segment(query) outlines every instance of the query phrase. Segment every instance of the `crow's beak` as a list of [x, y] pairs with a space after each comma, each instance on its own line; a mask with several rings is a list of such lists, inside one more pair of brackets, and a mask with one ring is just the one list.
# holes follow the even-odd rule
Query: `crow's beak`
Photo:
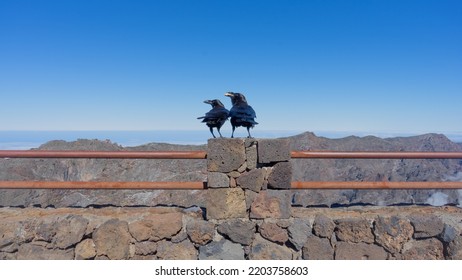
[[211, 100], [205, 100], [204, 103], [208, 104], [212, 104], [214, 102]]
[[224, 96], [233, 97], [234, 95], [235, 94], [228, 92], [224, 94], [226, 95]]

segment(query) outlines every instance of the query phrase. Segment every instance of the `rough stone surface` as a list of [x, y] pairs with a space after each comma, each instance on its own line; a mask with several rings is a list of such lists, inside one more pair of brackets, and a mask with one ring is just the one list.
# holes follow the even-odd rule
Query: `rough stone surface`
[[440, 260], [444, 259], [444, 255], [443, 250], [444, 250], [443, 245], [439, 240], [434, 238], [422, 240], [414, 240], [408, 243], [403, 250], [402, 257], [405, 260]]
[[245, 190], [246, 208], [248, 210], [250, 210], [251, 206], [257, 197], [258, 195], [259, 194], [250, 190]]
[[144, 241], [135, 244], [135, 254], [141, 256], [154, 255], [157, 251], [157, 244], [156, 242], [148, 241]]
[[75, 252], [75, 259], [79, 260], [83, 260], [92, 259], [96, 256], [96, 248], [95, 244], [92, 239], [86, 239], [76, 245]]
[[244, 164], [245, 160], [245, 151], [244, 140], [236, 138], [232, 139], [228, 138], [218, 138], [214, 139], [209, 139], [207, 147], [207, 170], [210, 172], [220, 172], [225, 173], [230, 172], [236, 170]]
[[103, 224], [97, 229], [95, 231], [93, 238], [96, 247], [96, 251], [98, 256], [105, 256], [111, 259], [128, 259], [131, 239], [131, 237], [128, 231], [128, 223], [125, 221], [121, 221], [117, 219], [111, 219]]
[[251, 205], [250, 218], [257, 219], [272, 218], [283, 219], [288, 219], [291, 215], [291, 197], [289, 191], [277, 190], [267, 190], [260, 192]]
[[254, 191], [254, 192], [258, 192], [262, 189], [264, 182], [265, 173], [264, 170], [260, 169], [254, 169], [250, 171], [243, 174], [236, 180], [238, 185], [239, 186], [244, 189], [248, 189]]
[[246, 157], [247, 169], [251, 170], [257, 168], [258, 157], [257, 154], [257, 145], [255, 144], [250, 145], [252, 146], [248, 146], [246, 145], [245, 151], [246, 153]]
[[343, 219], [336, 221], [337, 225], [335, 230], [337, 239], [341, 241], [351, 242], [356, 243], [362, 242], [369, 243], [374, 243], [374, 236], [372, 232], [371, 225], [369, 221], [364, 219], [356, 219], [346, 218], [348, 219]]
[[458, 235], [460, 236], [457, 236], [448, 244], [447, 249], [448, 254], [448, 258], [452, 260], [462, 260], [462, 236]]
[[326, 216], [321, 214], [316, 216], [314, 222], [313, 226], [313, 230], [314, 234], [320, 237], [326, 238], [330, 238], [335, 228], [335, 223], [330, 218]]
[[208, 172], [208, 176], [207, 185], [208, 188], [226, 188], [230, 187], [230, 179], [226, 174], [217, 172]]
[[194, 245], [189, 240], [185, 240], [179, 243], [173, 243], [163, 240], [158, 243], [157, 250], [157, 258], [164, 260], [197, 260], [197, 251]]
[[135, 239], [139, 242], [149, 240], [153, 241], [157, 241], [161, 240], [165, 238], [170, 238], [175, 235], [181, 230], [182, 226], [182, 214], [177, 212], [178, 213], [170, 213], [159, 215], [155, 215], [149, 216], [143, 219], [129, 224], [129, 228], [130, 232]]
[[[334, 256], [345, 259], [384, 258], [384, 250], [388, 259], [462, 259], [462, 209], [455, 207], [431, 207], [397, 206], [395, 207], [353, 207], [329, 209], [325, 208], [292, 208], [291, 217], [284, 219], [270, 218], [249, 220], [249, 217], [243, 218], [204, 221], [204, 212], [208, 211], [197, 207], [185, 209], [170, 207], [134, 207], [72, 208], [45, 209], [37, 208], [0, 208], [0, 259], [99, 259], [197, 259], [199, 249], [203, 241], [201, 232], [212, 232], [212, 225], [217, 231], [207, 245], [225, 240], [241, 247], [246, 258], [271, 257], [289, 259], [328, 259]], [[131, 235], [129, 226], [136, 222], [158, 220], [172, 220], [177, 214], [183, 218], [178, 222], [179, 232], [170, 237], [166, 237], [159, 241], [146, 240], [140, 241]], [[373, 229], [376, 242], [368, 244], [363, 241], [354, 242], [361, 234], [348, 233], [349, 241], [342, 241], [337, 239], [338, 228], [334, 231], [332, 236], [327, 236], [332, 227], [331, 221], [350, 221], [352, 226], [365, 220]], [[444, 231], [435, 237], [414, 238], [412, 222], [423, 217], [436, 217], [444, 223]], [[64, 229], [80, 218], [88, 223], [82, 240], [74, 244], [75, 240], [80, 239], [80, 234], [70, 234], [70, 248], [61, 249], [57, 227], [63, 225]], [[306, 221], [307, 226], [313, 224], [313, 235], [308, 235], [302, 249], [297, 251], [295, 246], [289, 240], [288, 231], [294, 232], [293, 227], [299, 219]], [[367, 233], [371, 231], [371, 227], [359, 226]], [[325, 238], [318, 237], [319, 232], [324, 232]], [[161, 226], [172, 227], [166, 221]], [[84, 226], [80, 224], [76, 229]]]
[[443, 232], [444, 228], [444, 224], [439, 217], [431, 216], [425, 216], [414, 216], [410, 221], [414, 229], [414, 238], [424, 238], [435, 237], [439, 235]]
[[215, 224], [207, 221], [199, 220], [193, 220], [187, 224], [186, 230], [188, 235], [192, 242], [196, 243], [194, 244], [204, 245], [211, 241], [213, 239], [215, 232]]
[[295, 219], [293, 223], [293, 224], [288, 227], [289, 239], [290, 242], [295, 248], [298, 251], [304, 246], [307, 240], [308, 236], [312, 235], [312, 229], [308, 221], [301, 219]]
[[80, 216], [75, 216], [71, 215], [56, 223], [56, 234], [53, 239], [55, 243], [58, 248], [65, 249], [81, 241], [85, 233], [88, 224], [88, 220]]
[[222, 219], [243, 218], [247, 218], [247, 212], [245, 194], [243, 189], [237, 188], [229, 188], [227, 189], [210, 189], [206, 191], [208, 199], [207, 202], [207, 219]]
[[280, 244], [284, 244], [289, 240], [289, 236], [287, 230], [282, 228], [276, 224], [274, 223], [267, 222], [263, 222], [263, 224], [259, 227], [259, 231], [262, 237], [273, 242]]
[[276, 164], [275, 164], [268, 178], [268, 188], [271, 189], [289, 189], [291, 188], [292, 176], [292, 163], [290, 162], [280, 162]]
[[293, 259], [293, 255], [291, 250], [288, 247], [279, 245], [270, 241], [266, 240], [257, 234], [255, 239], [251, 247], [249, 258], [252, 260], [289, 260]]
[[453, 226], [446, 224], [445, 224], [443, 232], [441, 238], [447, 243], [449, 243], [456, 239], [456, 238], [459, 234], [456, 228]]
[[37, 227], [35, 236], [35, 240], [40, 241], [45, 241], [53, 244], [57, 247], [61, 249], [65, 249], [81, 241], [86, 230], [88, 220], [84, 219], [83, 217], [79, 216], [68, 215], [63, 217], [53, 217], [49, 219], [42, 221]]
[[386, 218], [380, 217], [376, 220], [374, 233], [376, 237], [376, 242], [381, 245], [387, 250], [392, 253], [396, 254], [402, 250], [403, 246], [407, 241], [411, 239], [413, 232], [413, 228], [408, 220], [402, 219], [396, 216]]
[[302, 251], [303, 255], [303, 259], [308, 260], [334, 260], [334, 250], [330, 243], [328, 239], [324, 238], [320, 238], [312, 235], [308, 237]]
[[360, 243], [355, 244], [346, 242], [339, 242], [336, 246], [336, 250], [335, 259], [338, 260], [386, 260], [388, 257], [388, 255], [384, 249], [374, 244]]
[[250, 245], [253, 240], [255, 232], [255, 225], [254, 221], [237, 219], [238, 220], [230, 220], [219, 225], [217, 229], [219, 233], [227, 237], [232, 241], [236, 243], [239, 243], [243, 245]]
[[74, 258], [74, 250], [72, 249], [63, 250], [59, 249], [49, 249], [37, 244], [28, 243], [20, 246], [17, 253], [17, 259], [20, 260], [69, 260]]
[[261, 163], [280, 162], [285, 161], [289, 161], [291, 157], [290, 150], [290, 139], [258, 139], [258, 162]]
[[199, 247], [199, 259], [202, 260], [244, 260], [244, 250], [240, 244], [237, 244], [225, 239], [223, 239], [217, 242], [215, 241], [203, 246]]

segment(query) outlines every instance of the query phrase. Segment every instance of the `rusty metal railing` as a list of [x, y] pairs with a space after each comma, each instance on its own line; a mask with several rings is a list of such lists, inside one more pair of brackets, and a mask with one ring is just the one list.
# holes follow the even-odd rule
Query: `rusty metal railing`
[[0, 150], [0, 158], [81, 158], [120, 159], [206, 159], [206, 151], [66, 151], [58, 150], [60, 151], [52, 150]]
[[[44, 150], [0, 150], [0, 158], [81, 158], [120, 159], [206, 159], [207, 155], [205, 151], [66, 151]], [[0, 188], [17, 189], [188, 189], [197, 190], [206, 188], [206, 182], [92, 182], [63, 181], [58, 182], [42, 181], [0, 181]], [[294, 159], [308, 158], [313, 159], [462, 159], [462, 152], [372, 152], [318, 151], [292, 151], [290, 156]], [[308, 182], [292, 182], [291, 189], [462, 189], [462, 182], [391, 182], [387, 181], [375, 182], [365, 182], [349, 181], [345, 182], [327, 181], [312, 181]]]
[[129, 189], [133, 190], [138, 189], [163, 189], [168, 190], [179, 189], [200, 190], [205, 188], [205, 182], [110, 182], [64, 181], [0, 181], [0, 189]]
[[377, 181], [347, 181], [343, 182], [329, 181], [309, 181], [307, 182], [292, 182], [291, 187], [293, 189], [462, 189], [462, 182], [403, 182]]
[[372, 151], [368, 152], [360, 151], [291, 151], [291, 158], [298, 158], [335, 159], [462, 159], [462, 152], [392, 152]]
[[[90, 159], [206, 159], [206, 151], [79, 151], [57, 150], [0, 150], [0, 158], [49, 158]], [[205, 188], [205, 183], [201, 181], [191, 182], [103, 182], [91, 181], [87, 182], [77, 181], [0, 181], [0, 188], [7, 189], [183, 189], [196, 190]]]

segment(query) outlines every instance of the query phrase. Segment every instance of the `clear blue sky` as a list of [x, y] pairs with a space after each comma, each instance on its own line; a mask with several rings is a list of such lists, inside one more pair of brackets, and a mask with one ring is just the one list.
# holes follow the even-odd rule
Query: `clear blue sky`
[[[462, 132], [462, 1], [427, 0], [301, 1], [238, 0], [222, 1], [188, 1], [166, 0], [159, 1], [75, 0], [40, 1], [0, 0], [0, 130], [194, 130], [207, 128], [196, 119], [210, 109], [202, 100], [218, 98], [229, 108], [231, 100], [223, 95], [227, 91], [243, 92], [257, 113], [258, 130], [343, 131]], [[230, 130], [229, 122], [222, 130]]]

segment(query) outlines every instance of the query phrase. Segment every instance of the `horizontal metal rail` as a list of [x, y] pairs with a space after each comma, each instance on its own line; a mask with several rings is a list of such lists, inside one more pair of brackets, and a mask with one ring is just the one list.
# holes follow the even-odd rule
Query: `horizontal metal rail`
[[177, 189], [200, 190], [205, 188], [205, 182], [105, 182], [61, 181], [0, 181], [0, 189], [155, 189], [172, 190]]
[[322, 159], [320, 158], [329, 159], [462, 159], [462, 152], [395, 152], [373, 151], [368, 152], [358, 151], [291, 151], [291, 158], [311, 158]]
[[[40, 150], [0, 150], [0, 158], [91, 158], [114, 159], [206, 159], [207, 155], [206, 151], [74, 151]], [[462, 159], [462, 152], [395, 152], [373, 151], [368, 152], [356, 151], [291, 151], [291, 157], [295, 159], [299, 158], [336, 159]]]
[[0, 150], [0, 158], [75, 158], [90, 158], [113, 159], [206, 159], [206, 151], [68, 151], [46, 150]]
[[294, 189], [462, 189], [462, 182], [396, 182], [382, 181], [378, 182], [372, 181], [364, 181], [360, 182], [352, 181], [343, 181], [339, 182], [333, 181], [307, 181], [303, 182], [292, 182], [291, 188]]

